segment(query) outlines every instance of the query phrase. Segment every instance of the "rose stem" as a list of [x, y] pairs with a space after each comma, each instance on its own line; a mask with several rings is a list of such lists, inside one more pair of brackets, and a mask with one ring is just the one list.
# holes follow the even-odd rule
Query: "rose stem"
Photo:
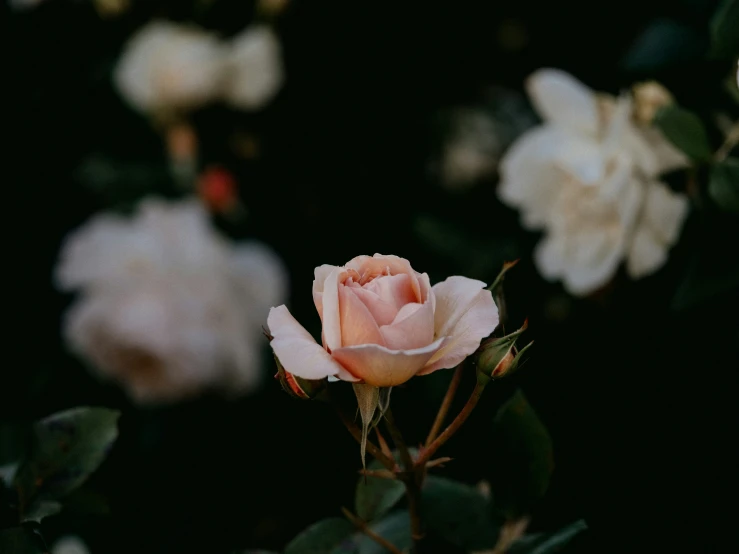
[[472, 393], [464, 407], [452, 422], [429, 446], [422, 450], [415, 463], [416, 467], [425, 467], [425, 465], [437, 450], [451, 438], [464, 423], [476, 406], [481, 396], [483, 391], [489, 380], [481, 377], [478, 381]]
[[[368, 439], [366, 443], [366, 450], [385, 467], [390, 471], [394, 471], [396, 465], [394, 460], [386, 455], [373, 443]], [[362, 433], [358, 426], [350, 419], [346, 415], [338, 406], [335, 406], [338, 415], [343, 424], [356, 440], [361, 443], [362, 437]]]
[[361, 531], [381, 546], [393, 554], [403, 554], [402, 551], [389, 541], [372, 530], [366, 523], [343, 506], [341, 509], [346, 518]]
[[464, 365], [464, 363], [460, 363], [457, 367], [450, 382], [449, 386], [432, 426], [424, 445], [428, 447], [437, 436], [443, 424], [460, 383]]
[[420, 506], [421, 486], [425, 473], [425, 467], [415, 465], [401, 433], [395, 422], [392, 412], [389, 407], [384, 414], [386, 424], [393, 440], [400, 453], [405, 471], [399, 475], [406, 487], [411, 524], [411, 534], [413, 542], [412, 553], [420, 554], [421, 550], [420, 543], [424, 536]]

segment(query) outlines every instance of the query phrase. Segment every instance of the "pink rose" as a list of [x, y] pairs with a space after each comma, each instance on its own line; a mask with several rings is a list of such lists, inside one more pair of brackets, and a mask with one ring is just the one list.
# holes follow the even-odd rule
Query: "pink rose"
[[286, 371], [304, 379], [321, 379], [331, 375], [345, 381], [360, 382], [379, 387], [397, 386], [416, 375], [424, 375], [440, 369], [454, 367], [477, 349], [482, 339], [491, 334], [498, 324], [498, 311], [490, 291], [484, 289], [485, 283], [456, 275], [431, 287], [427, 274], [414, 271], [407, 260], [399, 257], [376, 254], [356, 257], [342, 267], [323, 265], [316, 268], [313, 286], [313, 298], [322, 322], [322, 347], [318, 345], [308, 332], [295, 320], [284, 305], [270, 309], [268, 325], [273, 338], [270, 344]]

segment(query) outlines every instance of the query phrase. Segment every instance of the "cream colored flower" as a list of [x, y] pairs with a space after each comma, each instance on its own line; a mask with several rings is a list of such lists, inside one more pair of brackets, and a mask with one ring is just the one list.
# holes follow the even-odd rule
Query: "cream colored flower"
[[254, 26], [243, 31], [229, 42], [226, 46], [223, 95], [226, 101], [235, 107], [249, 110], [261, 108], [272, 99], [282, 85], [284, 78], [281, 56], [280, 42], [272, 30], [266, 26]]
[[231, 392], [249, 391], [259, 383], [261, 331], [269, 307], [285, 299], [287, 286], [285, 270], [279, 258], [267, 247], [258, 243], [231, 244], [213, 230], [201, 205], [195, 201], [171, 202], [145, 200], [132, 218], [105, 214], [98, 216], [66, 238], [56, 272], [57, 286], [64, 290], [79, 290], [80, 296], [66, 315], [64, 332], [71, 349], [87, 360], [99, 374], [121, 383], [139, 402], [165, 402], [189, 396], [207, 388], [218, 388]]
[[218, 37], [196, 27], [156, 19], [140, 29], [126, 45], [114, 73], [114, 83], [123, 97], [135, 108], [143, 112], [192, 109], [212, 101], [220, 94], [225, 60], [223, 47]]
[[492, 119], [480, 111], [472, 110], [459, 110], [453, 117], [453, 129], [442, 148], [440, 164], [441, 182], [449, 189], [465, 189], [473, 185], [480, 179], [491, 174], [495, 171], [499, 155], [502, 147], [498, 132]]
[[502, 201], [521, 210], [521, 222], [526, 228], [544, 230], [544, 237], [535, 250], [534, 259], [539, 271], [549, 280], [562, 280], [566, 289], [575, 296], [588, 294], [608, 283], [623, 260], [631, 277], [638, 278], [657, 270], [666, 260], [668, 249], [676, 240], [687, 213], [687, 199], [673, 192], [657, 178], [661, 173], [684, 166], [688, 161], [654, 129], [634, 124], [631, 96], [625, 95], [615, 98], [596, 94], [563, 71], [546, 69], [535, 72], [527, 81], [528, 92], [543, 121], [542, 125], [527, 132], [508, 150], [501, 163], [501, 181], [498, 192]]
[[89, 550], [84, 542], [79, 537], [69, 535], [59, 538], [53, 545], [51, 548], [51, 554], [89, 554]]

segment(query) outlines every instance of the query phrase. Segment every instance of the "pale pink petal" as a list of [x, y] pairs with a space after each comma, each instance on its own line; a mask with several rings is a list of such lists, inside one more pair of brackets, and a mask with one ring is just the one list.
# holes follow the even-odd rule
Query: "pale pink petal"
[[270, 332], [274, 337], [270, 344], [275, 354], [286, 371], [304, 379], [320, 379], [333, 375], [340, 375], [346, 371], [332, 358], [294, 318], [289, 312], [285, 305], [270, 309], [267, 321]]
[[599, 122], [598, 110], [596, 97], [592, 90], [564, 71], [553, 69], [540, 69], [532, 74], [526, 81], [526, 89], [537, 111], [543, 119], [569, 129], [595, 136], [598, 132]]
[[384, 340], [378, 326], [368, 308], [357, 296], [351, 287], [340, 284], [338, 289], [341, 329], [341, 346], [350, 346], [364, 344], [384, 344]]
[[499, 321], [498, 310], [490, 291], [484, 289], [486, 283], [460, 276], [452, 276], [432, 288], [436, 298], [435, 323], [435, 337], [449, 337], [442, 348], [429, 360], [429, 364], [419, 375], [427, 374], [438, 369], [454, 367], [477, 349], [482, 339], [491, 334], [497, 326]]
[[313, 286], [312, 290], [314, 302], [320, 318], [323, 319], [323, 306], [322, 299], [325, 281], [332, 271], [339, 268], [333, 266], [324, 264], [315, 268]]
[[358, 256], [346, 264], [346, 269], [354, 269], [360, 274], [360, 284], [364, 285], [371, 280], [382, 275], [391, 275], [408, 274], [411, 279], [411, 284], [415, 297], [415, 301], [420, 302], [426, 300], [421, 297], [420, 285], [418, 281], [417, 273], [413, 270], [408, 260], [392, 255], [383, 255], [375, 253], [373, 257], [365, 256]]
[[429, 360], [440, 347], [445, 339], [440, 339], [425, 347], [412, 350], [391, 350], [385, 347], [377, 345], [364, 345], [345, 347], [336, 350], [333, 354], [337, 361], [350, 371], [354, 375], [370, 385], [386, 387], [402, 384], [411, 378], [426, 365]]
[[423, 304], [413, 303], [405, 305], [398, 313], [392, 324], [380, 327], [380, 331], [388, 348], [396, 350], [406, 350], [424, 347], [434, 341], [434, 313], [432, 303], [428, 301]]
[[382, 276], [378, 277], [364, 285], [364, 288], [377, 294], [379, 298], [386, 302], [391, 304], [398, 310], [408, 303], [416, 302], [420, 303], [419, 296], [414, 290], [412, 277], [407, 274], [396, 274], [398, 275]]
[[342, 346], [339, 300], [338, 286], [343, 273], [342, 268], [337, 267], [330, 271], [324, 282], [324, 286], [322, 296], [322, 309], [323, 339], [330, 352]]
[[353, 291], [369, 310], [378, 325], [386, 325], [392, 323], [396, 316], [399, 308], [393, 303], [387, 302], [379, 297], [377, 293], [362, 287], [355, 282], [351, 287]]

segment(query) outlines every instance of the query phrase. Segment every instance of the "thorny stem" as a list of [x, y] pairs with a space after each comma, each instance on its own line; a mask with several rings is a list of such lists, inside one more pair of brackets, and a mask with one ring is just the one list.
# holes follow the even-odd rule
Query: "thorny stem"
[[410, 473], [413, 469], [413, 460], [406, 444], [400, 431], [396, 425], [394, 419], [391, 409], [387, 408], [384, 415], [388, 429], [393, 440], [400, 453], [401, 460], [406, 471]]
[[478, 379], [476, 386], [464, 407], [448, 427], [428, 446], [421, 452], [415, 463], [417, 467], [424, 467], [436, 451], [451, 438], [464, 423], [472, 412], [477, 404], [488, 381], [484, 379]]
[[401, 550], [393, 544], [370, 528], [365, 522], [344, 507], [341, 508], [341, 509], [346, 518], [362, 532], [381, 546], [393, 554], [403, 554]]
[[[382, 450], [369, 440], [367, 440], [366, 445], [367, 452], [380, 462], [384, 466], [391, 471], [395, 470], [396, 464], [394, 460], [383, 453]], [[356, 440], [361, 443], [362, 437], [362, 433], [359, 427], [336, 405], [336, 411], [343, 424]]]
[[461, 379], [464, 366], [464, 361], [457, 366], [448, 389], [445, 395], [427, 438], [425, 442], [425, 446], [429, 446], [437, 436], [443, 424], [456, 393]]
[[420, 505], [421, 497], [421, 485], [425, 476], [425, 467], [415, 465], [401, 432], [395, 423], [392, 411], [388, 408], [385, 413], [385, 420], [393, 440], [400, 453], [405, 471], [398, 475], [406, 487], [411, 525], [411, 533], [413, 544], [411, 552], [415, 554], [420, 554], [420, 542], [424, 536]]

